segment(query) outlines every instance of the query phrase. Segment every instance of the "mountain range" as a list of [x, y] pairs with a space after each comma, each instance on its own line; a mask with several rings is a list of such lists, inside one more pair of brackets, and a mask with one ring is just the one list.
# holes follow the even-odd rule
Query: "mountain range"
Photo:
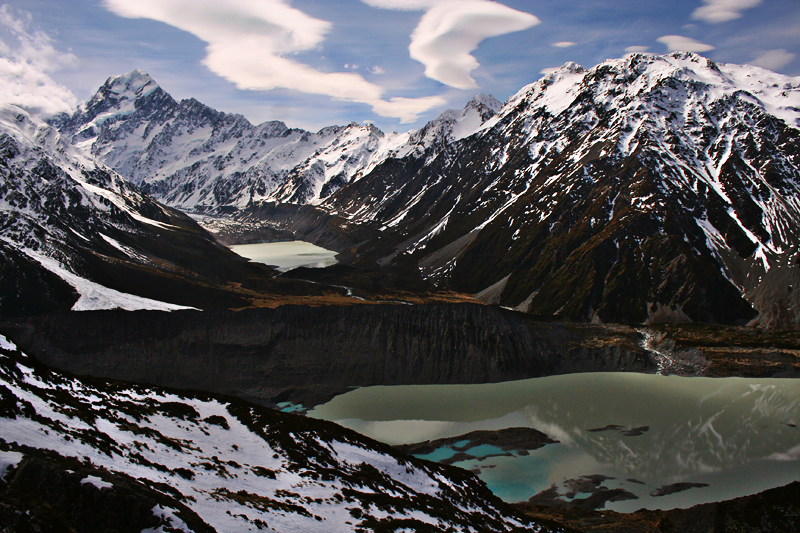
[[387, 158], [417, 154], [432, 146], [441, 148], [449, 142], [470, 134], [499, 109], [500, 103], [490, 96], [479, 95], [461, 112], [449, 111], [421, 130], [402, 134], [386, 134], [370, 124], [326, 127], [315, 133], [287, 127], [283, 122], [272, 121], [254, 126], [244, 116], [216, 111], [193, 99], [175, 101], [146, 73], [136, 70], [125, 75], [109, 78], [93, 97], [70, 115], [62, 114], [50, 121], [71, 141], [123, 175], [162, 202], [189, 212], [223, 214], [262, 201], [313, 204], [322, 202], [345, 184], [368, 172], [373, 165]]
[[56, 129], [14, 105], [0, 106], [0, 272], [3, 282], [0, 292], [0, 313], [7, 316], [21, 316], [63, 310], [85, 310], [114, 308], [167, 310], [190, 307], [245, 307], [264, 294], [316, 295], [327, 291], [301, 283], [272, 279], [276, 272], [264, 265], [249, 263], [220, 244], [185, 213], [159, 203], [114, 171], [66, 141]]
[[633, 54], [586, 69], [570, 62], [520, 91], [501, 106], [493, 97], [479, 95], [460, 111], [447, 111], [418, 131], [387, 134], [368, 124], [326, 128], [315, 133], [291, 129], [276, 121], [254, 126], [240, 116], [220, 113], [191, 100], [176, 102], [146, 75], [137, 71], [110, 80], [72, 115], [62, 115], [50, 121], [68, 138], [169, 206], [263, 226], [262, 238], [275, 235], [275, 229], [349, 253], [345, 261], [356, 268], [396, 271], [404, 279], [417, 278], [427, 285], [475, 295], [480, 299], [540, 315], [558, 315], [575, 320], [634, 323], [696, 321], [792, 328], [799, 323], [797, 283], [800, 163], [800, 81], [755, 67], [715, 63], [697, 54], [678, 52], [663, 56]]

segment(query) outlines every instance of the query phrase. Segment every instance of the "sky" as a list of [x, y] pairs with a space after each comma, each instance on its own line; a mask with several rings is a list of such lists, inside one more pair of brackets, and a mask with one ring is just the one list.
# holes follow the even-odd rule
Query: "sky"
[[13, 103], [43, 115], [66, 111], [91, 97], [107, 78], [137, 69], [147, 72], [176, 99], [192, 97], [220, 111], [241, 113], [254, 123], [272, 120], [315, 131], [327, 125], [371, 122], [385, 131], [404, 131], [420, 126], [448, 108], [460, 108], [477, 93], [490, 94], [503, 101], [550, 70], [572, 60], [588, 68], [608, 59], [634, 52], [661, 54], [676, 50], [694, 51], [720, 62], [757, 65], [791, 76], [800, 76], [800, 2], [792, 0], [227, 0], [10, 0], [0, 5], [0, 103]]

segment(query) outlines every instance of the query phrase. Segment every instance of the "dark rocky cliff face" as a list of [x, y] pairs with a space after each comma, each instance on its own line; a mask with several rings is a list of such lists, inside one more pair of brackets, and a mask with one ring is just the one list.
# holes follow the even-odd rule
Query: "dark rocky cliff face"
[[310, 308], [298, 306], [238, 311], [174, 312], [86, 312], [19, 319], [0, 325], [0, 329], [23, 349], [47, 364], [75, 373], [235, 395], [267, 403], [286, 400], [314, 404], [351, 386], [441, 383], [483, 383], [586, 371], [625, 371], [654, 372], [657, 366], [640, 344], [642, 336], [632, 328], [604, 326], [602, 336], [595, 325], [535, 322], [523, 314], [496, 307], [468, 304], [416, 306], [396, 305]]

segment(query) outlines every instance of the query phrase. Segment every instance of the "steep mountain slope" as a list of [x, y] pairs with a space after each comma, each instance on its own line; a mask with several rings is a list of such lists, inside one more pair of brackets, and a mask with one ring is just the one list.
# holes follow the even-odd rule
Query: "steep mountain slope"
[[800, 322], [800, 301], [793, 287], [798, 281], [800, 210], [800, 81], [754, 67], [716, 64], [696, 54], [674, 53], [666, 56], [634, 55], [605, 62], [589, 70], [570, 63], [520, 91], [475, 135], [450, 144], [431, 158], [390, 158], [321, 205], [353, 224], [378, 224], [382, 234], [357, 250], [364, 261], [415, 267], [434, 283], [538, 314], [560, 314], [574, 319], [633, 322], [675, 319], [738, 323], [758, 318], [758, 324], [793, 327]]
[[316, 133], [288, 128], [283, 122], [273, 121], [254, 126], [240, 115], [222, 113], [191, 99], [177, 102], [144, 72], [134, 71], [125, 75], [109, 78], [93, 97], [71, 115], [61, 114], [51, 122], [76, 145], [85, 149], [164, 203], [191, 212], [229, 214], [260, 200], [299, 204], [318, 203], [389, 156], [416, 154], [471, 133], [501, 107], [491, 96], [479, 95], [461, 111], [449, 111], [418, 132], [386, 135], [370, 124], [326, 127]]
[[397, 454], [389, 447], [332, 424], [274, 411], [230, 398], [186, 394], [134, 385], [82, 380], [51, 371], [25, 355], [0, 334], [0, 516], [21, 531], [37, 525], [47, 531], [87, 530], [152, 531], [379, 531], [414, 530], [503, 532], [548, 530], [514, 514], [472, 474]]
[[[205, 307], [240, 307], [248, 304], [248, 297], [234, 286], [264, 289], [276, 284], [268, 279], [274, 274], [267, 268], [249, 264], [216, 242], [190, 218], [179, 211], [160, 205], [121, 177], [71, 145], [52, 127], [14, 106], [5, 106], [0, 109], [0, 271], [3, 281], [0, 291], [0, 315], [22, 315], [70, 308], [78, 310], [120, 307], [126, 309], [174, 309], [182, 306]], [[272, 289], [302, 293], [302, 286]]]

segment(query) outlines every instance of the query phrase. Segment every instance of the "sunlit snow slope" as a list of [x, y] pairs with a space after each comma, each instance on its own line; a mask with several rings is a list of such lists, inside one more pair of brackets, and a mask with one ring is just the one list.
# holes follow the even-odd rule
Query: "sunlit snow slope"
[[420, 154], [431, 147], [471, 134], [501, 106], [493, 97], [480, 95], [460, 111], [448, 111], [418, 132], [385, 134], [372, 125], [329, 126], [315, 133], [291, 128], [278, 120], [253, 125], [240, 115], [223, 113], [210, 108], [193, 99], [177, 102], [144, 72], [134, 71], [124, 75], [110, 78], [91, 99], [80, 106], [73, 114], [56, 117], [53, 122], [75, 145], [83, 148], [163, 202], [186, 211], [223, 214], [229, 214], [259, 201], [274, 201], [298, 204], [318, 203], [386, 158]]

